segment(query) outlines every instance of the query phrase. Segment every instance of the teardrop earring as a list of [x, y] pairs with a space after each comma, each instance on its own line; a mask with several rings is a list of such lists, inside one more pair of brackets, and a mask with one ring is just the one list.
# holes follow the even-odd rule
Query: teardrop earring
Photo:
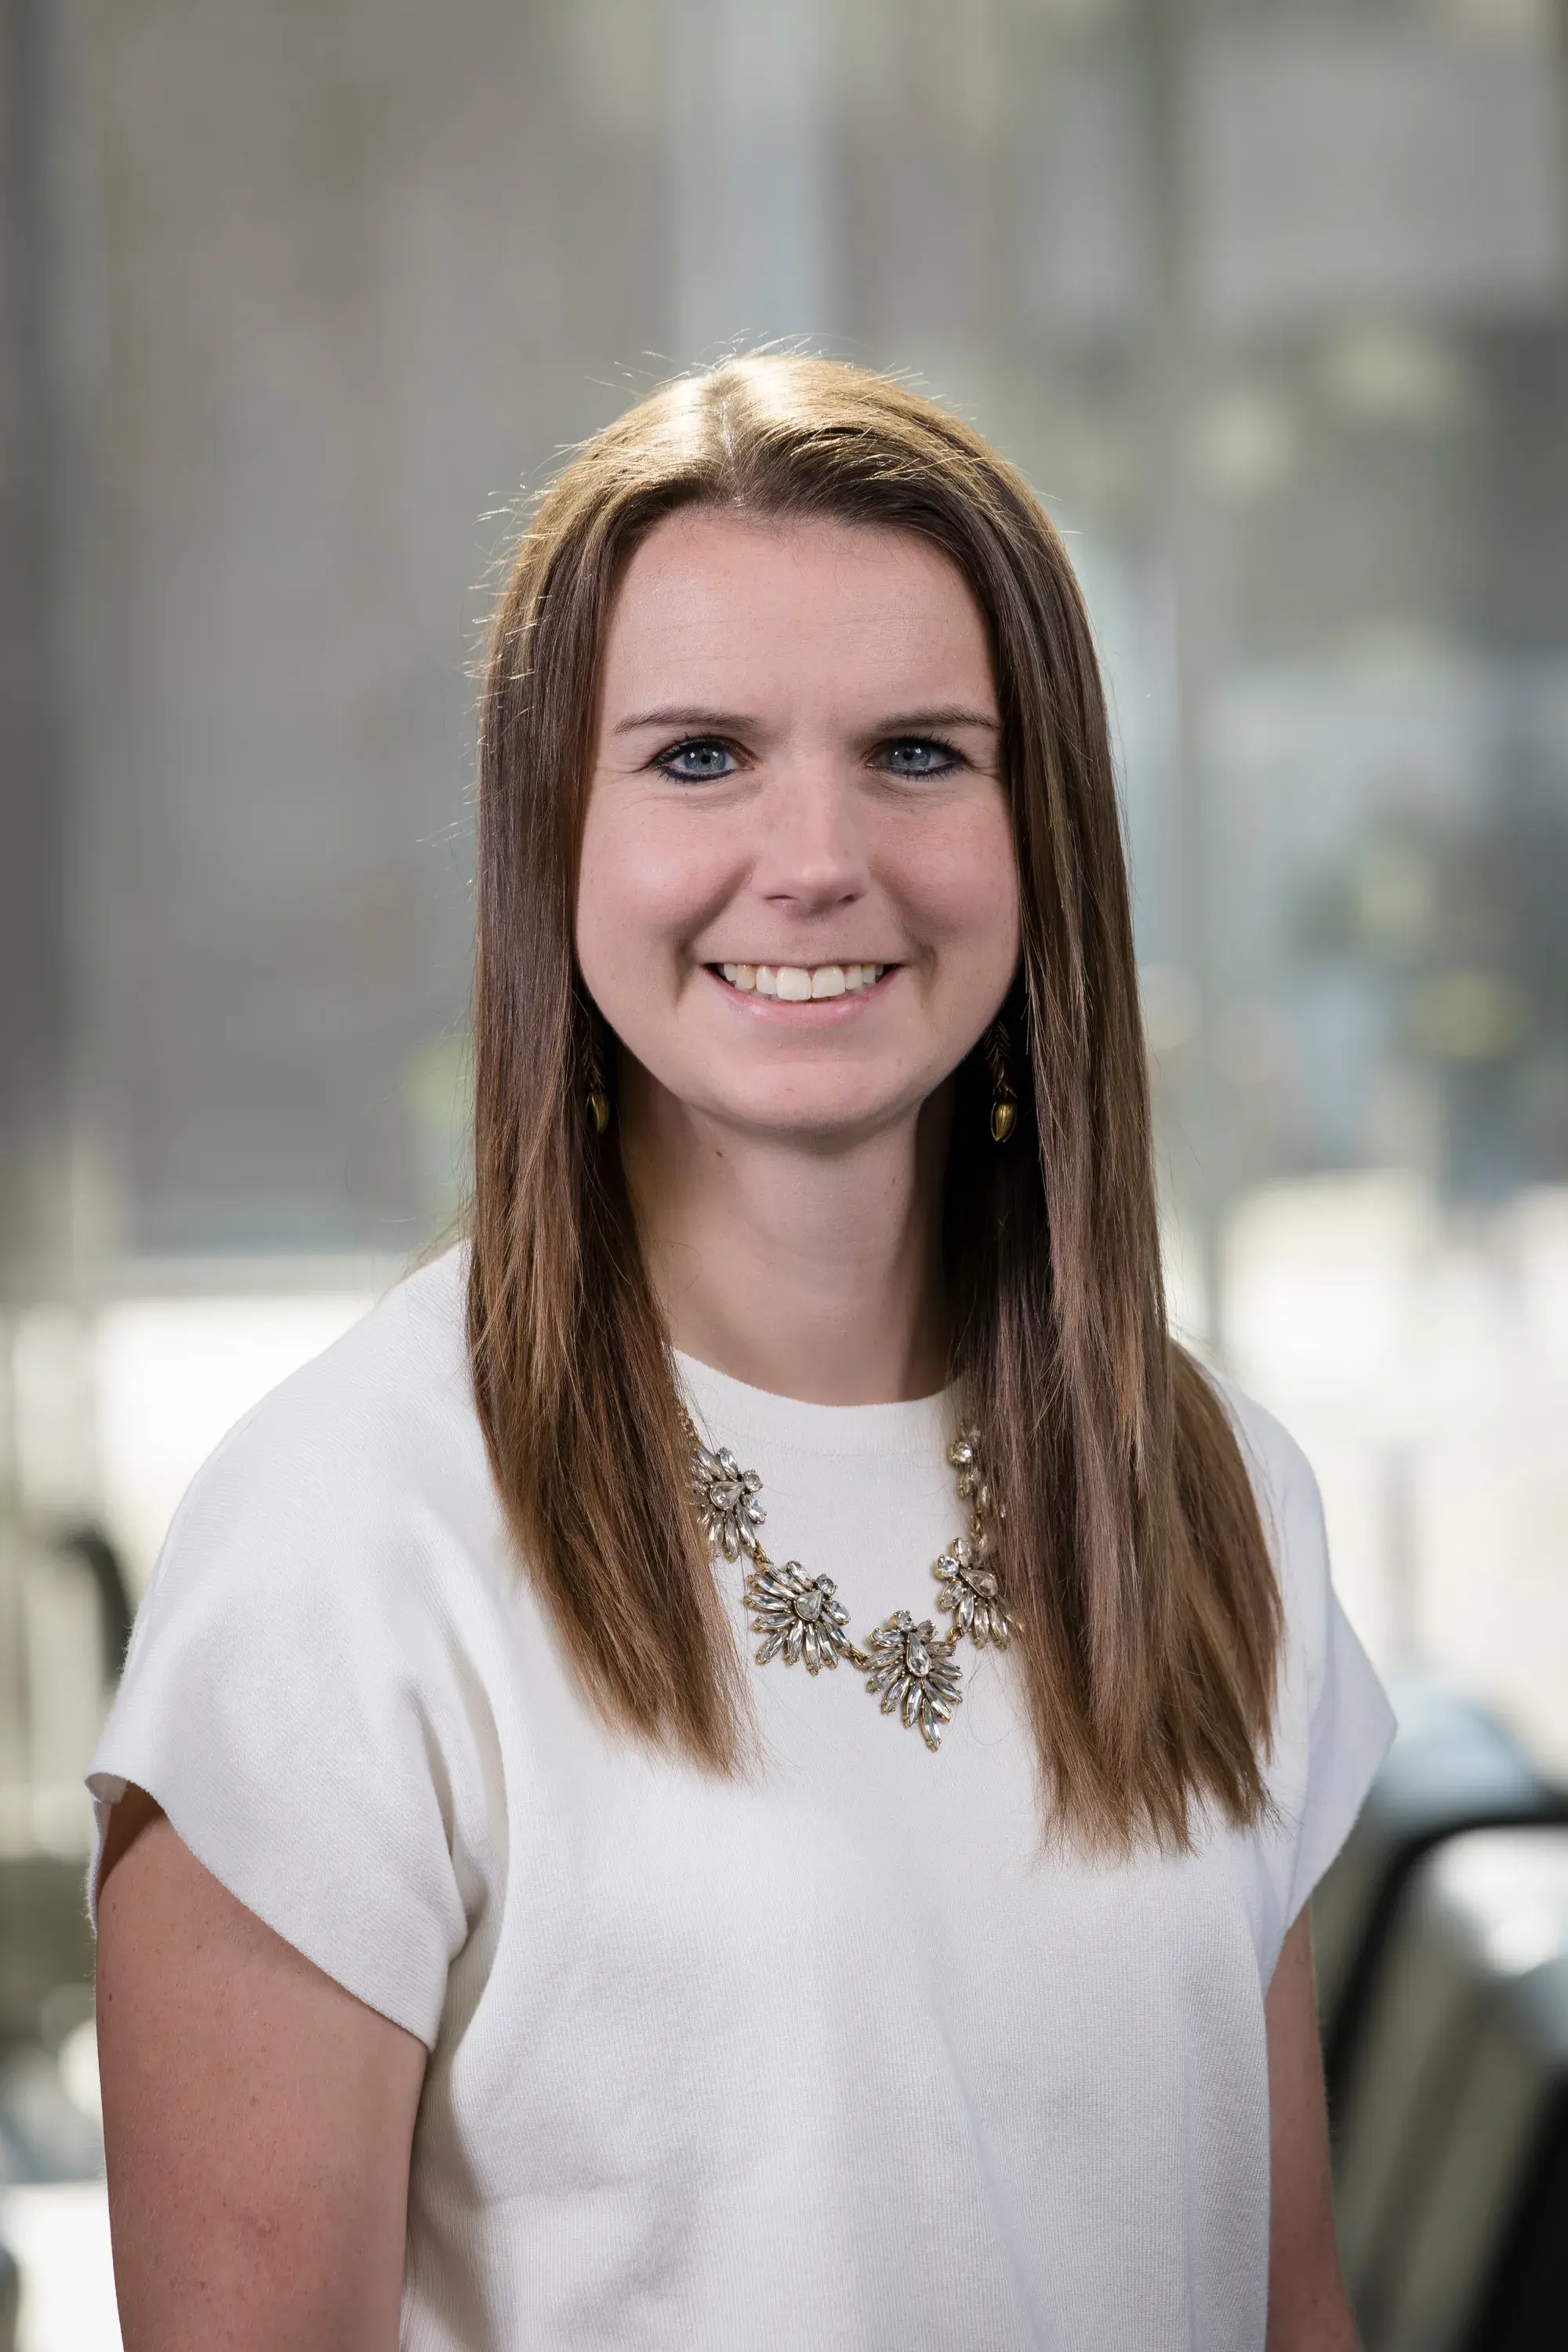
[[994, 1144], [1005, 1143], [1016, 1127], [1017, 1097], [1012, 1082], [1010, 1040], [1004, 1017], [998, 1016], [986, 1033], [982, 1051], [994, 1086], [988, 1127]]
[[610, 1106], [596, 1037], [590, 1027], [585, 1052], [586, 1095], [585, 1103], [588, 1116], [595, 1134], [602, 1137], [607, 1130], [610, 1120]]

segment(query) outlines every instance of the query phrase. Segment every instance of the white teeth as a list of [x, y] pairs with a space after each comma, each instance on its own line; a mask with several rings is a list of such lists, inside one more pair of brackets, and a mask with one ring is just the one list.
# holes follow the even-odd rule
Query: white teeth
[[726, 982], [740, 992], [755, 992], [793, 1002], [820, 1001], [873, 986], [889, 967], [873, 964], [827, 964], [815, 969], [725, 962], [718, 967]]

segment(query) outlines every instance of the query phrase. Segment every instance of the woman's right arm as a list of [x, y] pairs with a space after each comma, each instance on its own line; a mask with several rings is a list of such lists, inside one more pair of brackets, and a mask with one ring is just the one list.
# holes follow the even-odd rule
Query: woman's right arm
[[242, 1906], [195, 1859], [150, 1796], [132, 1788], [112, 1812], [99, 1892], [98, 2032], [115, 2273], [126, 2352], [396, 2352], [411, 2145], [426, 2054], [422, 2042], [340, 1987]]

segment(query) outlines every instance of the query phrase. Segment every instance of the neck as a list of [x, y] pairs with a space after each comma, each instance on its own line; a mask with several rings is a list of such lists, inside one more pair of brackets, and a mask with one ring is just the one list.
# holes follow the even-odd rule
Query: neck
[[643, 1247], [671, 1340], [679, 1349], [752, 1386], [807, 1402], [848, 1405], [910, 1400], [936, 1392], [946, 1378], [945, 1304], [942, 1277], [941, 1205], [949, 1111], [945, 1089], [904, 1123], [848, 1144], [823, 1147], [736, 1133], [696, 1115], [638, 1072], [620, 1091], [623, 1153]]

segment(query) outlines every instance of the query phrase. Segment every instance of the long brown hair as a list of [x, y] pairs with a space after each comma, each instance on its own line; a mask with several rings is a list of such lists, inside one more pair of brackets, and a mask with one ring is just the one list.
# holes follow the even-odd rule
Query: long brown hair
[[1261, 1817], [1281, 1609], [1251, 1486], [1226, 1408], [1168, 1331], [1157, 1234], [1148, 1093], [1127, 885], [1103, 693], [1083, 603], [1059, 538], [1020, 476], [960, 420], [900, 385], [838, 362], [771, 356], [737, 359], [665, 386], [583, 447], [542, 498], [519, 545], [490, 638], [480, 729], [475, 1060], [477, 1115], [468, 1347], [493, 1473], [520, 1554], [587, 1693], [611, 1723], [731, 1772], [750, 1752], [742, 1664], [694, 1523], [683, 1429], [665, 1326], [645, 1265], [614, 1129], [601, 1138], [584, 1107], [598, 1020], [577, 974], [573, 946], [575, 883], [605, 617], [630, 551], [660, 517], [701, 503], [766, 519], [816, 517], [917, 532], [953, 560], [977, 599], [993, 646], [1022, 893], [1024, 951], [1008, 1015], [1020, 1065], [1018, 1128], [1000, 1150], [985, 1134], [986, 1082], [976, 1054], [959, 1071], [944, 1219], [953, 1315], [950, 1367], [1006, 1518], [1004, 1570], [1051, 1822], [1092, 1844], [1188, 1843], [1195, 1802], [1242, 1824]]

